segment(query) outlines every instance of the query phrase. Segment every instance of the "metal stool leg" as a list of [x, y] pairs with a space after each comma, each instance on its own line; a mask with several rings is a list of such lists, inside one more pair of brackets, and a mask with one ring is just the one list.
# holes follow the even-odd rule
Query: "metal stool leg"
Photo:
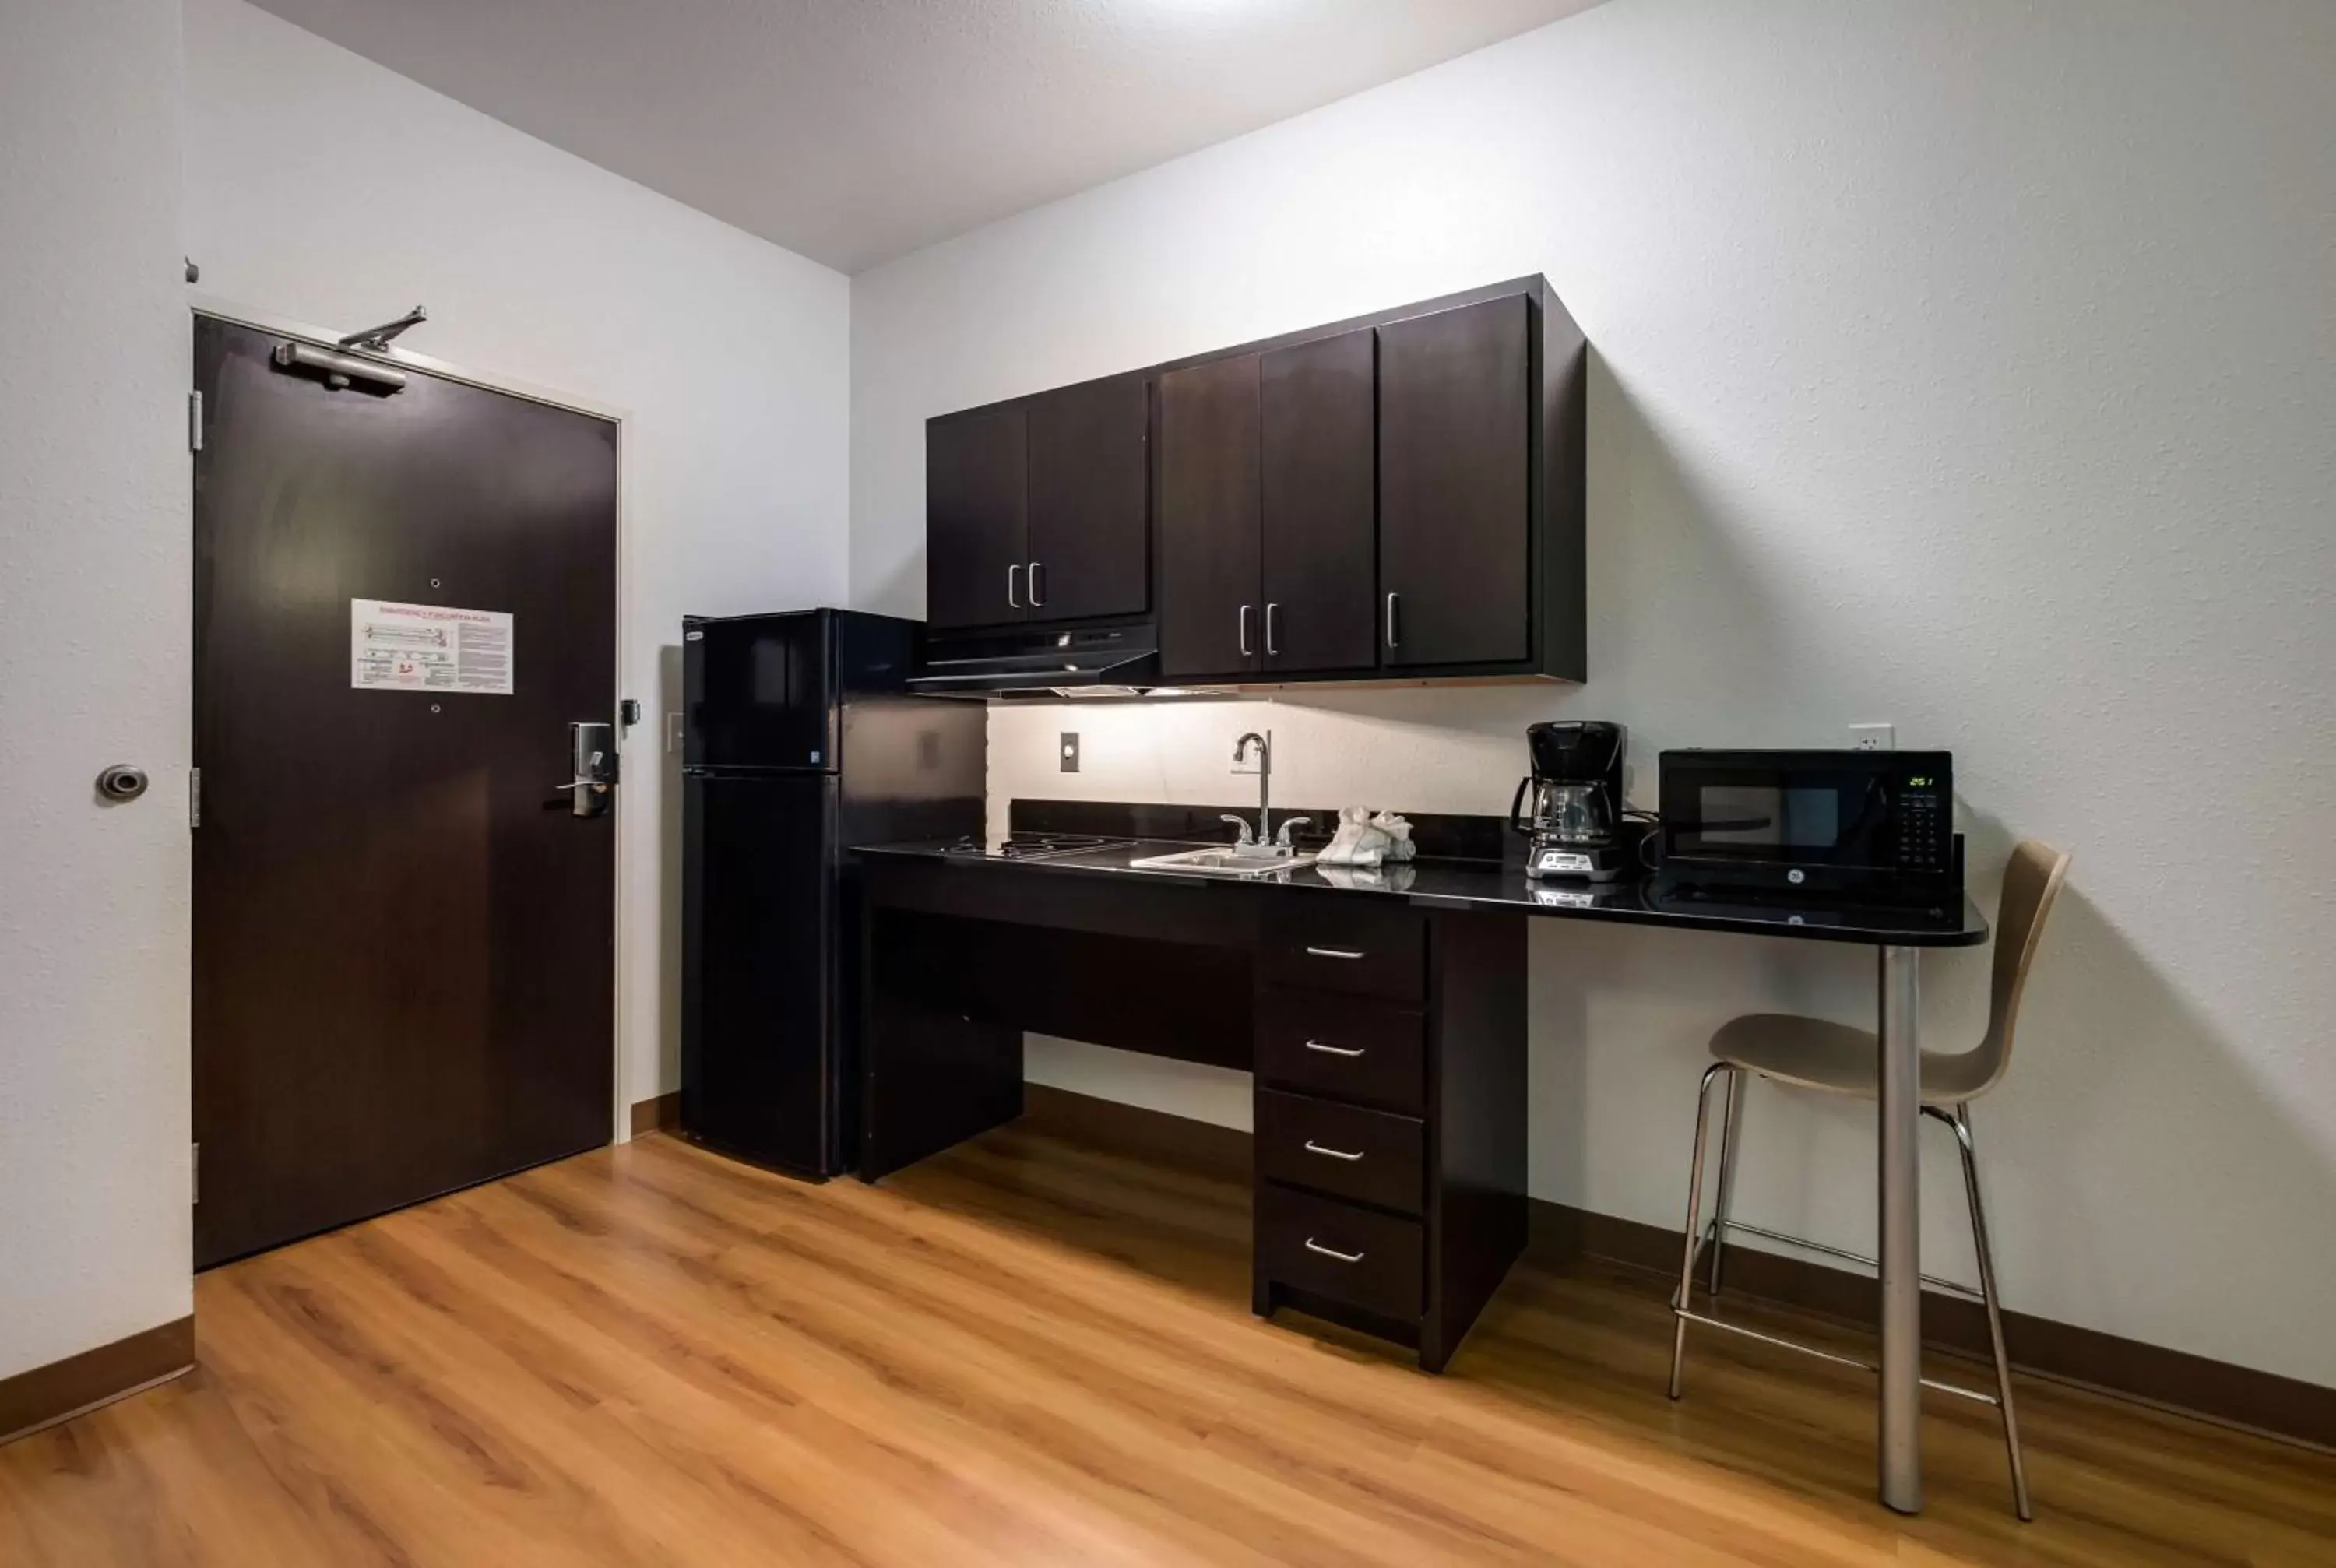
[[1716, 1297], [1721, 1287], [1722, 1255], [1730, 1210], [1743, 1103], [1748, 1093], [1749, 1077], [1741, 1070], [1730, 1066], [1722, 1112], [1720, 1154], [1716, 1190], [1708, 1278], [1708, 1290]]
[[1675, 1329], [1669, 1388], [1669, 1397], [1675, 1400], [1681, 1397], [1683, 1361], [1688, 1320], [1684, 1315], [1689, 1309], [1697, 1244], [1711, 1089], [1717, 1076], [1732, 1070], [1725, 1064], [1716, 1063], [1703, 1074], [1699, 1089], [1687, 1213], [1684, 1226], [1683, 1258], [1677, 1296], [1674, 1300]]
[[1987, 1230], [1968, 1107], [1968, 1104], [1957, 1105], [1952, 1122], [1961, 1159], [1995, 1367], [2000, 1413], [2017, 1514], [2024, 1523], [2033, 1518], [2024, 1466], [1990, 1239]]

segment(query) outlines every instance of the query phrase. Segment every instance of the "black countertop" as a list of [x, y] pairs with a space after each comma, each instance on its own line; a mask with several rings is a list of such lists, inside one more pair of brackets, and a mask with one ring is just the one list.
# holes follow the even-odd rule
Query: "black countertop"
[[1988, 923], [1966, 895], [1959, 911], [1730, 902], [1660, 891], [1651, 881], [1618, 882], [1597, 888], [1572, 882], [1535, 882], [1519, 866], [1491, 861], [1422, 859], [1374, 871], [1309, 866], [1248, 879], [1134, 869], [1130, 862], [1200, 847], [1189, 842], [1141, 840], [1119, 847], [1048, 860], [1001, 860], [950, 852], [942, 842], [864, 846], [852, 852], [873, 861], [925, 862], [970, 875], [1003, 873], [1086, 878], [1115, 878], [1223, 888], [1233, 895], [1255, 887], [1302, 889], [1403, 900], [1419, 907], [1511, 911], [1550, 918], [1588, 920], [1876, 946], [1969, 947], [1986, 941]]

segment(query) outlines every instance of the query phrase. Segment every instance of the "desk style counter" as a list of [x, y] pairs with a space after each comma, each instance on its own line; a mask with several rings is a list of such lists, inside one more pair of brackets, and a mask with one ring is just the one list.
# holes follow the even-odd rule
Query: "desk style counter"
[[1932, 912], [1757, 906], [1667, 895], [1644, 883], [1591, 888], [1533, 883], [1514, 864], [1426, 859], [1374, 872], [1305, 867], [1248, 881], [1133, 869], [1131, 862], [1191, 845], [1144, 840], [1048, 861], [995, 861], [934, 844], [874, 846], [856, 851], [863, 990], [861, 1175], [870, 1182], [1020, 1114], [1024, 1030], [1253, 1072], [1256, 1088], [1253, 1306], [1261, 1316], [1287, 1304], [1414, 1348], [1424, 1368], [1442, 1369], [1523, 1247], [1526, 1229], [1526, 918], [1591, 920], [1863, 944], [1893, 955], [1908, 977], [1918, 949], [1983, 942], [1987, 928], [1972, 907]]

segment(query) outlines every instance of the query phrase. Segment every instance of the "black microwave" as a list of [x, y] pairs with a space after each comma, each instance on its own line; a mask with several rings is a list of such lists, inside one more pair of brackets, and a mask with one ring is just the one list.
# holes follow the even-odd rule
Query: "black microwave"
[[1898, 906], [1960, 905], [1963, 879], [1954, 829], [1952, 754], [1906, 751], [1679, 749], [1660, 754], [1660, 826], [1662, 881], [1670, 888], [1738, 895], [1818, 896], [1854, 902]]

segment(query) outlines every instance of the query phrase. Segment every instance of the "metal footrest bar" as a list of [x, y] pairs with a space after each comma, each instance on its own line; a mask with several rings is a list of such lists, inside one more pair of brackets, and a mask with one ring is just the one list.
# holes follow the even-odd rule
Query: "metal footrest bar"
[[[1716, 1239], [1713, 1232], [1718, 1229], [1757, 1236], [1781, 1243], [1856, 1263], [1867, 1268], [1879, 1270], [1876, 1259], [1830, 1245], [1730, 1219], [1715, 1221], [1706, 1231], [1707, 1245]], [[1982, 1291], [1955, 1281], [1923, 1273], [1919, 1277], [1923, 1284], [1943, 1290], [1976, 1301], [1985, 1300]]]
[[[1789, 1349], [1822, 1360], [1878, 1375], [1879, 1368], [1874, 1363], [1752, 1329], [1722, 1319], [1674, 1306], [1674, 1315], [1686, 1321], [1716, 1329], [1771, 1346]], [[1990, 1406], [2000, 1406], [2000, 1400], [1995, 1395], [1925, 1377], [1921, 1379], [1922, 1387]]]

